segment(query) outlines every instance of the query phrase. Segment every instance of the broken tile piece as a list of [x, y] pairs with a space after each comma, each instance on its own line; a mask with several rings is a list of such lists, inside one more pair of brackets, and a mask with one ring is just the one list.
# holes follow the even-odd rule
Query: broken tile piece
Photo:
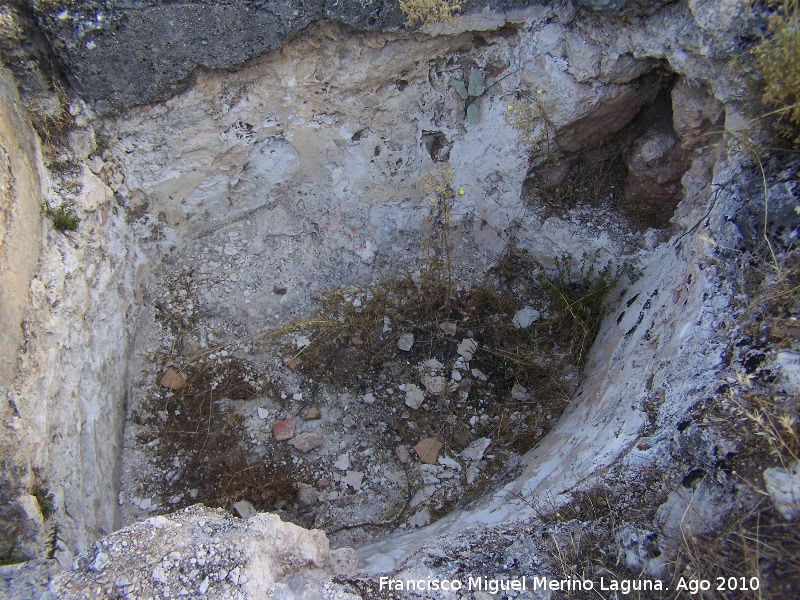
[[439, 453], [443, 445], [437, 438], [425, 438], [413, 447], [415, 451], [423, 463], [436, 465]]
[[160, 385], [169, 389], [177, 391], [183, 388], [187, 385], [185, 380], [173, 367], [169, 367], [162, 377], [160, 383]]
[[308, 409], [307, 414], [303, 417], [305, 421], [306, 420], [314, 420], [320, 418], [320, 410], [316, 407], [312, 407]]
[[276, 441], [283, 441], [288, 440], [294, 437], [295, 421], [293, 417], [276, 422], [273, 426], [273, 434]]

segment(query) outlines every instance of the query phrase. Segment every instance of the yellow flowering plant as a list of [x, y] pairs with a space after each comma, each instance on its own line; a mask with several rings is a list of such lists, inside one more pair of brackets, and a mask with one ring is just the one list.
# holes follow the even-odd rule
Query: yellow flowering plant
[[535, 96], [531, 99], [508, 104], [503, 119], [518, 133], [518, 139], [528, 152], [532, 154], [540, 153], [544, 150], [546, 154], [553, 163], [558, 163], [558, 156], [551, 142], [551, 134], [552, 124], [548, 118], [543, 98], [543, 90], [537, 88]]

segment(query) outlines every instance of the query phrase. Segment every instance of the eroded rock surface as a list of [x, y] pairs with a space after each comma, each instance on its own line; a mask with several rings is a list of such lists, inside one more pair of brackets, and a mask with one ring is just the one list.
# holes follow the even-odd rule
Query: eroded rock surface
[[[744, 116], [722, 101], [739, 92], [727, 66], [732, 53], [742, 50], [743, 18], [735, 3], [597, 1], [581, 3], [603, 14], [626, 13], [626, 21], [589, 14], [567, 3], [470, 14], [437, 34], [377, 30], [397, 23], [395, 5], [316, 4], [295, 10], [267, 3], [141, 3], [129, 8], [77, 2], [64, 9], [33, 8], [76, 90], [86, 95], [69, 103], [75, 127], [48, 159], [52, 200], [74, 204], [82, 221], [77, 233], [45, 231], [42, 258], [30, 286], [29, 336], [6, 398], [3, 445], [18, 441], [24, 476], [6, 490], [8, 515], [29, 524], [31, 553], [51, 551], [63, 564], [121, 523], [134, 521], [191, 500], [197, 489], [169, 489], [187, 463], [182, 455], [156, 466], [148, 454], [162, 442], [155, 435], [144, 448], [139, 435], [153, 421], [171, 423], [181, 410], [142, 412], [156, 387], [165, 401], [184, 386], [159, 382], [172, 362], [227, 367], [233, 360], [261, 361], [262, 372], [248, 380], [253, 397], [221, 400], [226, 411], [243, 419], [251, 445], [282, 444], [284, 466], [304, 464], [307, 481], [287, 483], [279, 506], [327, 524], [333, 506], [339, 537], [390, 534], [358, 550], [359, 567], [348, 550], [332, 556], [324, 538], [260, 514], [244, 522], [218, 511], [197, 508], [140, 522], [101, 541], [50, 585], [58, 596], [159, 592], [256, 597], [272, 589], [278, 598], [352, 593], [329, 583], [334, 571], [368, 579], [380, 573], [425, 577], [472, 571], [502, 575], [558, 570], [548, 539], [568, 544], [586, 530], [616, 544], [628, 568], [658, 576], [683, 532], [706, 533], [732, 506], [752, 500], [724, 474], [740, 443], [698, 416], [742, 392], [775, 360], [787, 406], [797, 379], [790, 347], [778, 358], [747, 336], [731, 351], [740, 311], [732, 252], [756, 251], [767, 233], [781, 253], [797, 238], [796, 164], [777, 158], [766, 164], [763, 186], [753, 162], [709, 129], [743, 123]], [[489, 470], [504, 449], [486, 412], [452, 412], [444, 422], [464, 429], [448, 448], [430, 432], [411, 441], [388, 435], [384, 416], [391, 410], [426, 412], [450, 393], [541, 408], [534, 386], [509, 385], [505, 397], [493, 397], [494, 381], [468, 361], [497, 349], [477, 344], [461, 322], [442, 322], [459, 356], [418, 356], [403, 390], [392, 381], [373, 382], [354, 393], [303, 380], [303, 350], [315, 340], [296, 334], [288, 356], [270, 356], [255, 341], [258, 335], [308, 311], [315, 293], [334, 287], [377, 284], [403, 267], [417, 280], [431, 257], [437, 201], [420, 192], [416, 177], [447, 165], [452, 169], [453, 276], [458, 286], [469, 287], [514, 243], [550, 269], [567, 256], [578, 262], [584, 253], [630, 265], [636, 274], [616, 291], [582, 376], [567, 373], [558, 384], [575, 393], [562, 417], [544, 413], [524, 457], [507, 451], [503, 472]], [[568, 204], [554, 206], [544, 188], [563, 189], [585, 165], [616, 162], [621, 171], [594, 196], [579, 186]], [[598, 531], [589, 511], [610, 505], [606, 492], [637, 515], [643, 501], [662, 508], [646, 519], [613, 520], [615, 530]], [[505, 318], [533, 331], [548, 319], [548, 308], [523, 299]], [[468, 100], [477, 119], [466, 119], [466, 101], [450, 84], [478, 69], [489, 87]], [[506, 114], [522, 101], [537, 108], [527, 140], [510, 126]], [[667, 206], [657, 222], [624, 213], [637, 200]], [[287, 36], [320, 15], [374, 30], [365, 34], [334, 23], [314, 24], [269, 54]], [[96, 114], [169, 96], [165, 101], [102, 119]], [[348, 332], [340, 352], [363, 352], [364, 337]], [[51, 575], [17, 569], [7, 577], [27, 577], [31, 590]], [[15, 40], [33, 21], [17, 9]], [[476, 482], [490, 492], [483, 497], [461, 498]], [[142, 543], [136, 566], [126, 562], [134, 539]], [[404, 355], [424, 352], [417, 341], [400, 345]], [[354, 309], [370, 300], [365, 292], [347, 297]], [[42, 537], [56, 524], [61, 529], [49, 549]], [[235, 72], [193, 70], [237, 65], [252, 60]], [[129, 417], [123, 456], [122, 427], [126, 403]], [[649, 110], [660, 101], [664, 112], [651, 118]], [[299, 420], [314, 407], [319, 418]], [[379, 533], [354, 532], [374, 524]], [[54, 514], [41, 513], [48, 497]]]
[[309, 531], [282, 521], [275, 515], [259, 513], [242, 521], [221, 510], [209, 509], [198, 505], [170, 515], [155, 517], [110, 535], [91, 552], [78, 558], [74, 568], [57, 576], [50, 584], [49, 591], [57, 598], [90, 598], [200, 596], [218, 598], [253, 599], [271, 597], [290, 599], [295, 598], [356, 599], [331, 581], [331, 577], [353, 568], [341, 549], [331, 554], [325, 534], [318, 530]]

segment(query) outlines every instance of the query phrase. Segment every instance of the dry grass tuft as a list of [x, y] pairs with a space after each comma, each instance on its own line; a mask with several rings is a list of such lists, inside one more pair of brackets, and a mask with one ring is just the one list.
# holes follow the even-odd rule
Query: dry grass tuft
[[757, 70], [761, 80], [761, 99], [767, 106], [778, 107], [770, 115], [776, 117], [780, 132], [795, 145], [800, 144], [800, 23], [797, 0], [782, 0], [770, 3], [774, 11], [769, 20], [769, 34], [753, 51], [756, 61]]
[[520, 100], [508, 105], [504, 115], [504, 121], [517, 132], [518, 140], [531, 156], [545, 156], [552, 164], [557, 164], [559, 160], [556, 146], [551, 143], [552, 133], [555, 129], [548, 116], [546, 108], [542, 98], [543, 91], [538, 89], [531, 99]]
[[[410, 359], [455, 359], [457, 342], [471, 333], [480, 348], [472, 362], [505, 391], [517, 383], [566, 399], [559, 381], [567, 366], [581, 368], [604, 315], [604, 301], [619, 279], [621, 272], [609, 263], [598, 269], [593, 258], [587, 256], [579, 266], [569, 256], [558, 260], [556, 274], [550, 274], [524, 251], [510, 247], [482, 284], [448, 294], [446, 275], [436, 269], [424, 271], [418, 275], [396, 278], [365, 289], [335, 290], [324, 293], [319, 300], [320, 310], [314, 321], [320, 325], [304, 332], [312, 342], [296, 354], [309, 375], [341, 386], [358, 388], [361, 381], [378, 376], [385, 365]], [[528, 328], [518, 328], [512, 323], [514, 314], [527, 304], [542, 312], [542, 317]], [[410, 355], [397, 350], [397, 341], [401, 333], [414, 333], [415, 343]], [[455, 330], [451, 335], [440, 328], [442, 323], [453, 323]]]
[[406, 25], [410, 27], [419, 23], [425, 26], [431, 26], [440, 23], [452, 23], [455, 14], [459, 13], [462, 7], [460, 0], [399, 0], [400, 9], [406, 17]]
[[[145, 435], [139, 441], [144, 444], [154, 444], [160, 472], [165, 474], [161, 486], [164, 496], [183, 494], [181, 499], [171, 504], [176, 510], [199, 501], [215, 507], [231, 508], [236, 501], [246, 499], [260, 510], [269, 510], [293, 500], [296, 494], [296, 484], [291, 474], [291, 461], [286, 456], [273, 456], [266, 460], [252, 452], [248, 446], [243, 417], [234, 406], [236, 401], [245, 401], [262, 394], [262, 384], [245, 364], [233, 359], [215, 363], [195, 363], [182, 371], [187, 386], [177, 391], [164, 391], [151, 399], [140, 415], [140, 420], [154, 433]], [[287, 463], [280, 468], [272, 468], [282, 460]]]
[[69, 96], [61, 78], [57, 75], [51, 75], [51, 86], [54, 93], [54, 106], [48, 108], [42, 105], [30, 106], [29, 111], [32, 125], [44, 144], [51, 147], [61, 142], [65, 133], [74, 127], [74, 118], [68, 113]]
[[[510, 248], [481, 284], [467, 289], [451, 289], [446, 271], [436, 268], [416, 274], [384, 281], [369, 288], [327, 291], [319, 300], [320, 312], [310, 321], [301, 321], [295, 335], [301, 334], [311, 342], [299, 350], [284, 348], [300, 365], [300, 371], [313, 380], [357, 393], [365, 393], [374, 381], [417, 381], [417, 365], [432, 357], [446, 365], [458, 359], [457, 346], [465, 338], [472, 337], [479, 347], [469, 365], [486, 375], [487, 383], [465, 376], [457, 390], [449, 390], [431, 401], [427, 412], [420, 412], [412, 429], [402, 417], [390, 423], [394, 433], [411, 446], [426, 435], [434, 436], [456, 451], [464, 447], [469, 428], [457, 415], [478, 410], [490, 417], [478, 425], [475, 435], [493, 438], [495, 446], [522, 454], [545, 435], [570, 398], [604, 313], [604, 301], [621, 274], [609, 264], [597, 269], [589, 256], [578, 266], [566, 258], [559, 261], [556, 273], [547, 274], [542, 266], [520, 250]], [[514, 314], [527, 305], [539, 311], [541, 317], [526, 328], [517, 328], [513, 322]], [[398, 350], [397, 341], [403, 333], [413, 333], [415, 342], [410, 352]], [[529, 393], [525, 399], [514, 399], [511, 393], [514, 386], [523, 386]]]
[[[757, 364], [744, 363], [736, 375], [738, 382], [727, 390], [726, 404], [737, 421], [742, 425], [741, 429], [744, 440], [752, 450], [767, 453], [785, 465], [800, 458], [800, 390], [795, 390], [793, 394], [774, 394], [768, 385], [756, 379]], [[744, 331], [746, 339], [761, 340], [760, 344], [766, 349], [780, 350], [794, 348], [800, 335], [800, 326], [792, 315], [800, 298], [800, 249], [791, 248], [779, 257], [772, 252], [772, 245], [767, 245], [761, 259], [749, 261], [754, 266], [744, 278], [752, 287], [749, 294], [751, 300], [745, 314], [751, 321]]]
[[[751, 511], [745, 514], [734, 515], [722, 530], [708, 535], [684, 537], [682, 550], [670, 567], [672, 578], [669, 588], [674, 589], [681, 577], [688, 581], [702, 579], [712, 582], [710, 590], [699, 590], [694, 597], [712, 600], [720, 598], [764, 600], [774, 600], [797, 597], [800, 587], [800, 523], [786, 522], [771, 508], [769, 499], [765, 499]], [[723, 590], [717, 589], [722, 584]]]
[[[773, 384], [776, 375], [760, 368], [767, 355], [785, 349], [796, 349], [800, 330], [793, 313], [800, 298], [800, 251], [791, 245], [787, 248], [773, 245], [765, 230], [763, 247], [741, 257], [743, 268], [743, 293], [749, 300], [742, 317], [748, 320], [738, 345], [752, 350], [742, 354], [735, 373], [735, 382], [720, 388], [718, 402], [712, 409], [718, 421], [727, 423], [736, 437], [738, 445], [737, 453], [729, 459], [727, 469], [740, 480], [740, 488], [759, 498], [758, 502], [740, 504], [718, 531], [699, 536], [686, 535], [672, 568], [673, 582], [679, 577], [701, 578], [716, 582], [718, 578], [739, 580], [739, 589], [722, 593], [713, 587], [696, 595], [702, 598], [732, 598], [777, 599], [796, 597], [800, 594], [800, 523], [787, 521], [778, 513], [763, 486], [763, 471], [770, 466], [788, 467], [800, 458], [800, 390], [779, 394]], [[741, 577], [748, 585], [741, 590]], [[750, 584], [757, 581], [758, 590]]]

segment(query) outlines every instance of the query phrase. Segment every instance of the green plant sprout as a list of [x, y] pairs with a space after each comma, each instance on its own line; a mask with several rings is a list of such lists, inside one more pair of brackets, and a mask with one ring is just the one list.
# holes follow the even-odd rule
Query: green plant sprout
[[468, 86], [462, 80], [454, 78], [450, 79], [450, 85], [454, 88], [461, 98], [467, 102], [466, 111], [467, 119], [474, 124], [478, 123], [479, 119], [479, 110], [475, 100], [484, 94], [487, 89], [483, 73], [478, 68], [472, 68], [468, 80]]
[[51, 527], [51, 532], [48, 538], [48, 547], [47, 558], [52, 560], [56, 559], [56, 554], [59, 549], [59, 543], [62, 541], [60, 535], [61, 531], [61, 527], [58, 522], [54, 522]]
[[54, 227], [60, 231], [76, 231], [81, 220], [80, 219], [72, 208], [62, 202], [56, 209], [49, 206], [46, 209], [46, 214], [52, 219]]

